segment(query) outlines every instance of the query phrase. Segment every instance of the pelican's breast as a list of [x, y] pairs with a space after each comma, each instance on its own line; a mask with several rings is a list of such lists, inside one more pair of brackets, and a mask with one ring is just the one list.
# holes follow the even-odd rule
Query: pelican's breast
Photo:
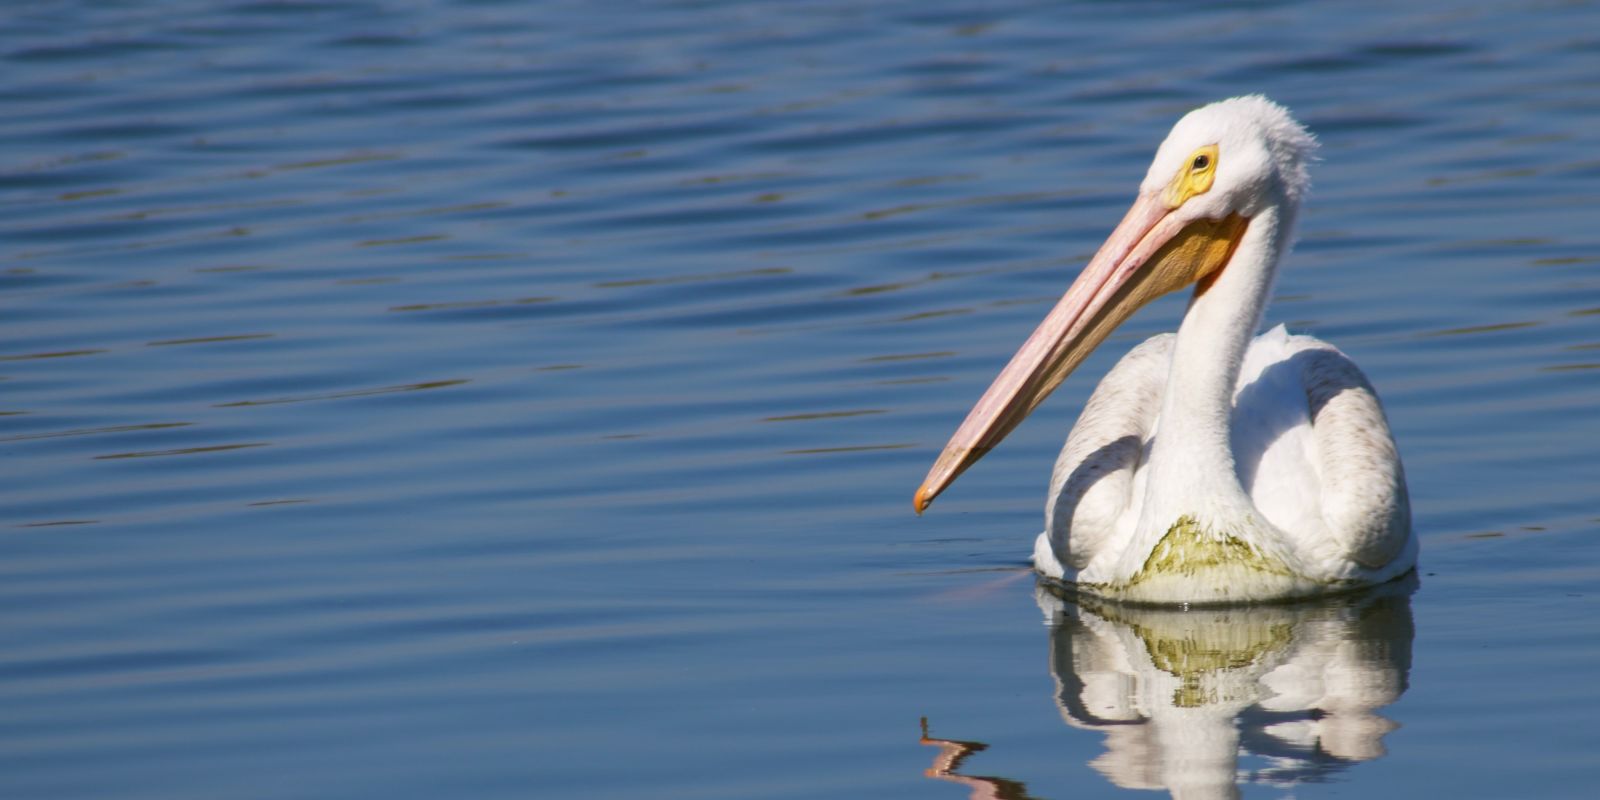
[[1137, 570], [1128, 578], [1101, 582], [1083, 581], [1079, 586], [1093, 594], [1133, 602], [1166, 604], [1175, 603], [1210, 604], [1307, 595], [1329, 591], [1329, 582], [1309, 579], [1283, 557], [1230, 532], [1207, 529], [1192, 517], [1182, 517], [1161, 537]]

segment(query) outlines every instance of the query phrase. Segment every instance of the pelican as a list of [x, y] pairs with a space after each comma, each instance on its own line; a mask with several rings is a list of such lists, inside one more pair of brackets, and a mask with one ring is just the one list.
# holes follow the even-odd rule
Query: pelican
[[1197, 108], [1180, 119], [1158, 150], [1131, 208], [1069, 289], [986, 391], [938, 457], [913, 500], [918, 514], [959, 475], [1000, 442], [1121, 322], [1154, 297], [1194, 284], [1194, 294], [1177, 332], [1155, 336], [1131, 350], [1100, 382], [1066, 440], [1051, 477], [1044, 532], [1037, 539], [1032, 560], [1038, 573], [1072, 591], [1123, 601], [1164, 604], [1250, 603], [1345, 591], [1394, 579], [1414, 569], [1417, 552], [1402, 464], [1376, 393], [1354, 362], [1328, 343], [1277, 328], [1256, 337], [1281, 256], [1288, 250], [1317, 142], [1283, 107], [1261, 96], [1244, 96]]

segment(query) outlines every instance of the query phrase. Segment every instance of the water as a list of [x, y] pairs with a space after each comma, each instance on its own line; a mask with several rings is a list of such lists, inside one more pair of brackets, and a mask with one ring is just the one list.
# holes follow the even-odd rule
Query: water
[[[24, 3], [0, 11], [0, 298], [0, 464], [0, 794], [19, 797], [960, 797], [993, 789], [1036, 797], [1110, 796], [1177, 783], [1254, 796], [1587, 796], [1600, 772], [1600, 499], [1600, 327], [1600, 8], [1588, 3], [1116, 4], [437, 3], [395, 2]], [[1268, 317], [1339, 344], [1363, 366], [1384, 397], [1408, 468], [1424, 560], [1416, 591], [1265, 612], [1137, 618], [1037, 597], [1024, 560], [1040, 527], [1048, 464], [1093, 382], [1133, 342], [1176, 325], [1183, 299], [1163, 300], [1132, 319], [1048, 404], [919, 519], [910, 494], [965, 410], [1117, 220], [1164, 131], [1187, 107], [1252, 90], [1286, 102], [1325, 142], [1298, 245]]]

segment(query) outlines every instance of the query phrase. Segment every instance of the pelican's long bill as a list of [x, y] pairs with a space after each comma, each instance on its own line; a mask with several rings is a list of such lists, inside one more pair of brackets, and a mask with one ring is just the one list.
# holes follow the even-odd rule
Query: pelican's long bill
[[1070, 288], [992, 383], [940, 454], [914, 497], [914, 507], [919, 514], [957, 477], [1002, 440], [1101, 343], [1113, 329], [1150, 300], [1199, 280], [1203, 291], [1226, 264], [1249, 222], [1237, 214], [1218, 220], [1183, 220], [1159, 193], [1142, 194]]

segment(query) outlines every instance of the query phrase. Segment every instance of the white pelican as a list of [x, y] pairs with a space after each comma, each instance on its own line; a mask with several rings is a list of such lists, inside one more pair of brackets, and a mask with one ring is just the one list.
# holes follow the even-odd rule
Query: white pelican
[[1317, 142], [1284, 108], [1258, 95], [1221, 101], [1192, 111], [1179, 121], [1158, 150], [1133, 206], [1067, 292], [991, 385], [939, 456], [913, 500], [919, 513], [964, 470], [993, 448], [1120, 323], [1152, 298], [1194, 283], [1198, 285], [1178, 332], [1153, 337], [1129, 352], [1101, 381], [1070, 434], [1052, 472], [1046, 522], [1032, 557], [1038, 572], [1083, 593], [1146, 603], [1223, 603], [1273, 600], [1345, 590], [1391, 580], [1414, 568], [1417, 552], [1402, 465], [1376, 394], [1355, 364], [1330, 344], [1278, 328], [1255, 337], [1281, 256], [1287, 249]]

